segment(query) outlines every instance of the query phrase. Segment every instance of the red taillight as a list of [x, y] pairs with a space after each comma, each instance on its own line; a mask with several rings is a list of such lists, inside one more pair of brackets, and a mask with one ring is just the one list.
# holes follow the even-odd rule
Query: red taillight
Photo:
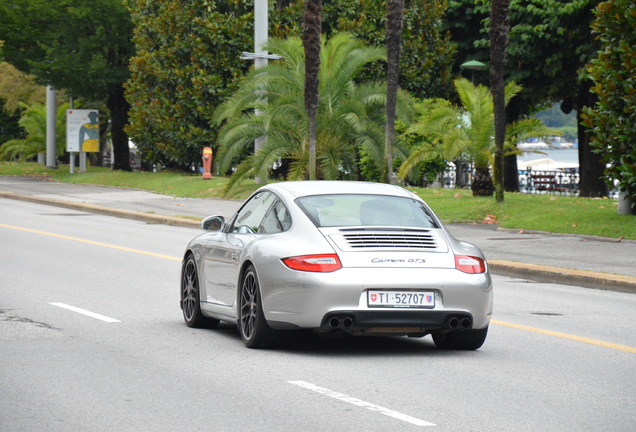
[[283, 263], [290, 268], [295, 270], [313, 272], [332, 272], [342, 268], [341, 263], [337, 254], [322, 254], [318, 255], [310, 255], [291, 257], [282, 259]]
[[455, 255], [455, 268], [463, 272], [473, 274], [484, 273], [486, 270], [486, 265], [484, 260], [480, 258], [471, 256], [465, 256]]

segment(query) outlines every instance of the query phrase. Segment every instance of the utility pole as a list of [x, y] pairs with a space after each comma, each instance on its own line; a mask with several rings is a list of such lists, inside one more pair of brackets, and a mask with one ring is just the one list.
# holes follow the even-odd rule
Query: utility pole
[[46, 167], [49, 168], [54, 169], [58, 168], [56, 156], [56, 90], [49, 84], [46, 91], [46, 147]]

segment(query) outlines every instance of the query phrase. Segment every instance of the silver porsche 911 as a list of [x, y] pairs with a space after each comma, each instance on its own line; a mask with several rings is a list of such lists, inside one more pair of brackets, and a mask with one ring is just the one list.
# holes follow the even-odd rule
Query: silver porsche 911
[[271, 344], [277, 333], [298, 329], [313, 329], [321, 333], [342, 332], [354, 335], [378, 335], [385, 334], [418, 337], [431, 334], [437, 348], [476, 350], [485, 342], [492, 311], [492, 282], [483, 253], [474, 245], [455, 239], [426, 204], [416, 195], [400, 187], [385, 184], [337, 181], [301, 181], [270, 184], [252, 194], [233, 217], [227, 221], [221, 216], [212, 216], [202, 220], [201, 227], [205, 231], [190, 242], [184, 255], [181, 278], [181, 305], [185, 322], [192, 327], [216, 327], [220, 321], [235, 322], [246, 347], [265, 347]]

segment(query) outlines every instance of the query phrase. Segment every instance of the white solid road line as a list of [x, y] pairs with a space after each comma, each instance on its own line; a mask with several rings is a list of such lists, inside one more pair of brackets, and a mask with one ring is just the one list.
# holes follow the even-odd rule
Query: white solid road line
[[288, 381], [288, 383], [299, 386], [335, 399], [376, 412], [380, 413], [417, 426], [436, 426], [435, 424], [383, 407], [340, 393], [302, 381]]
[[119, 320], [102, 315], [89, 311], [79, 308], [62, 303], [49, 303], [49, 304], [72, 311], [100, 320], [111, 323], [121, 322]]

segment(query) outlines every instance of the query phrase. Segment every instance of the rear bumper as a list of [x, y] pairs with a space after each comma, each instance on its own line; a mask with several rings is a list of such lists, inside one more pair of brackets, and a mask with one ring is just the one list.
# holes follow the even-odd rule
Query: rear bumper
[[336, 311], [326, 314], [321, 323], [320, 331], [328, 331], [341, 330], [351, 333], [394, 333], [398, 332], [409, 333], [424, 333], [468, 329], [473, 328], [473, 318], [471, 314], [464, 312], [460, 312], [433, 310], [350, 310], [348, 311]]
[[[465, 328], [481, 329], [488, 325], [492, 312], [492, 282], [488, 273], [472, 275], [466, 274], [454, 269], [344, 269], [331, 273], [294, 272], [279, 268], [274, 271], [261, 271], [259, 275], [263, 302], [263, 308], [266, 320], [273, 328], [305, 328], [323, 331], [334, 330], [329, 325], [332, 318], [348, 319], [341, 329], [352, 332], [384, 332], [397, 332], [402, 328], [408, 328], [410, 333], [441, 331]], [[367, 305], [368, 290], [396, 290], [433, 292], [436, 298], [434, 307], [429, 309], [391, 308], [374, 308]], [[459, 320], [450, 322], [453, 317]]]

